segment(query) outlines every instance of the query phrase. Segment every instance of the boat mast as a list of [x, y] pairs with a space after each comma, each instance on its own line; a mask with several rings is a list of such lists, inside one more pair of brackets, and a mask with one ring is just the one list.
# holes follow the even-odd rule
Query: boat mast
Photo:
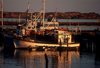
[[56, 21], [57, 11], [57, 6], [56, 8], [55, 19]]
[[2, 23], [2, 32], [3, 30], [3, 0], [1, 0], [1, 11]]
[[27, 22], [28, 17], [29, 5], [29, 1], [28, 4], [26, 15], [26, 24]]
[[19, 14], [19, 25], [20, 23], [20, 18], [21, 14]]
[[43, 7], [43, 26], [44, 28], [45, 16], [45, 0], [43, 2], [44, 6]]
[[31, 12], [31, 22], [32, 20], [32, 10]]

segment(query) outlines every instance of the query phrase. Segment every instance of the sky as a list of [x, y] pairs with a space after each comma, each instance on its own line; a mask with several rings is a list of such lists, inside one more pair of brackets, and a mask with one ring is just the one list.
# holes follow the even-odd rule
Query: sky
[[[99, 13], [100, 15], [100, 0], [46, 0], [46, 12], [55, 12], [56, 10], [56, 6], [58, 8], [57, 11], [58, 12], [75, 12], [88, 13], [92, 12]], [[28, 1], [30, 5], [29, 6], [29, 12], [32, 12], [30, 11], [35, 12], [41, 12], [39, 11], [43, 9], [43, 0], [3, 0], [3, 10], [9, 12], [25, 12], [27, 9]], [[1, 12], [1, 8], [0, 10]]]

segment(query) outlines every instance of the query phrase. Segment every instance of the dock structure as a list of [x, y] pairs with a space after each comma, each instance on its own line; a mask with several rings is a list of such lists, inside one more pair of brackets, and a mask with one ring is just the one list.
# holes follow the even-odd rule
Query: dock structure
[[[100, 54], [99, 55], [100, 49], [99, 50], [100, 46], [100, 31], [98, 30], [97, 29], [95, 38], [96, 40], [95, 39], [96, 47], [96, 53], [95, 51], [96, 57], [95, 58], [96, 64], [99, 64], [100, 64]], [[99, 63], [98, 63], [98, 62], [99, 62]]]

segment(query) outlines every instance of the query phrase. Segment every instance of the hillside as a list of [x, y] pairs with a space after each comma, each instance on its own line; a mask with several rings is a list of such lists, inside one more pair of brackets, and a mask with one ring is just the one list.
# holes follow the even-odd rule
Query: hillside
[[[96, 13], [87, 13], [73, 12], [67, 12], [63, 13], [61, 12], [57, 12], [56, 18], [57, 17], [59, 19], [100, 19], [100, 15]], [[26, 18], [26, 12], [4, 12], [3, 17], [6, 18], [18, 18], [19, 16], [19, 14], [21, 14], [21, 18]], [[54, 16], [55, 14], [55, 12], [48, 12], [50, 13], [46, 13], [45, 16], [47, 18], [51, 17], [49, 16]], [[28, 13], [29, 17], [31, 16], [31, 13]], [[38, 14], [40, 13], [36, 12], [32, 14], [34, 15], [35, 13]], [[0, 13], [0, 18], [1, 16], [1, 11]]]

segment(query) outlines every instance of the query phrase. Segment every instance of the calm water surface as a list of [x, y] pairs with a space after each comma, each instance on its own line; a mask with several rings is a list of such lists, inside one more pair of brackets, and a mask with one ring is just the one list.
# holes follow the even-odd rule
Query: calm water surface
[[3, 52], [1, 50], [0, 53], [0, 68], [100, 68], [100, 65], [96, 65], [95, 62], [96, 64], [95, 58], [95, 54], [93, 53], [81, 53], [78, 51], [65, 51], [61, 52], [57, 51], [31, 51], [31, 52], [27, 50], [7, 50]]

